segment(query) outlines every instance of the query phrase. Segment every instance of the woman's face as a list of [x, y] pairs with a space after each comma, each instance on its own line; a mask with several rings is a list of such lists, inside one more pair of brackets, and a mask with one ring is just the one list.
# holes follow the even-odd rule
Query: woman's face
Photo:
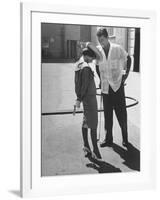
[[86, 55], [85, 57], [84, 55], [84, 61], [88, 63], [91, 63], [94, 59], [94, 58]]

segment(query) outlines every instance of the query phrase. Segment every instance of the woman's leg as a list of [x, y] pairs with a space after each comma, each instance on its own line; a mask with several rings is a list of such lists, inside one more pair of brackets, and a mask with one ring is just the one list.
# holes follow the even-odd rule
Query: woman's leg
[[83, 117], [82, 130], [82, 134], [83, 142], [84, 146], [83, 149], [85, 156], [86, 157], [91, 156], [91, 152], [88, 140], [88, 125], [87, 124], [85, 114]]
[[86, 128], [82, 127], [82, 134], [84, 147], [87, 147], [89, 150], [90, 148], [88, 140], [88, 128]]
[[97, 130], [95, 129], [91, 129], [91, 138], [93, 147], [93, 151], [97, 158], [101, 159], [102, 158], [100, 153], [99, 150], [97, 143]]

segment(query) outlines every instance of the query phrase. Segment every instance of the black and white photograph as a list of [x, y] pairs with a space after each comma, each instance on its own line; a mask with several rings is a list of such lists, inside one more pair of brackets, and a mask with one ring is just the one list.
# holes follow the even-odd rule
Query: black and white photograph
[[141, 48], [140, 44], [141, 34], [141, 28], [135, 27], [111, 26], [72, 24], [48, 23], [41, 23], [41, 176], [45, 177], [71, 175], [96, 174], [103, 173], [139, 173], [141, 170], [141, 128], [141, 118], [140, 114], [141, 106], [141, 59], [140, 54]]
[[32, 200], [36, 198], [58, 200], [99, 200], [103, 199], [112, 200], [151, 200], [159, 200], [160, 194], [160, 128], [159, 124], [160, 114], [160, 66], [159, 52], [160, 36], [160, 23], [159, 0], [137, 1], [132, 2], [125, 0], [105, 1], [107, 0], [91, 1], [55, 0], [51, 1], [23, 0], [1, 1], [1, 74], [1, 158], [0, 172], [1, 176], [0, 199], [15, 200], [28, 198]]

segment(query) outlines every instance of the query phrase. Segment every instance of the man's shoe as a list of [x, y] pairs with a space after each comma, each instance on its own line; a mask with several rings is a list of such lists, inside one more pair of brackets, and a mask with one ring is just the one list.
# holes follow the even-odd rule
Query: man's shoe
[[106, 140], [104, 140], [100, 145], [100, 147], [111, 147], [113, 144], [113, 142], [110, 142]]

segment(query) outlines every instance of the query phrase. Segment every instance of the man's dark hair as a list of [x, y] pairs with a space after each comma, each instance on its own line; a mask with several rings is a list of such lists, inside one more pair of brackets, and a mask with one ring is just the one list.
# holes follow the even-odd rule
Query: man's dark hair
[[101, 28], [99, 29], [98, 29], [97, 33], [97, 37], [99, 37], [103, 36], [107, 38], [108, 38], [108, 33], [106, 29], [107, 28]]
[[87, 56], [94, 58], [96, 58], [96, 54], [95, 53], [92, 49], [88, 48], [84, 48], [82, 52], [82, 55]]

